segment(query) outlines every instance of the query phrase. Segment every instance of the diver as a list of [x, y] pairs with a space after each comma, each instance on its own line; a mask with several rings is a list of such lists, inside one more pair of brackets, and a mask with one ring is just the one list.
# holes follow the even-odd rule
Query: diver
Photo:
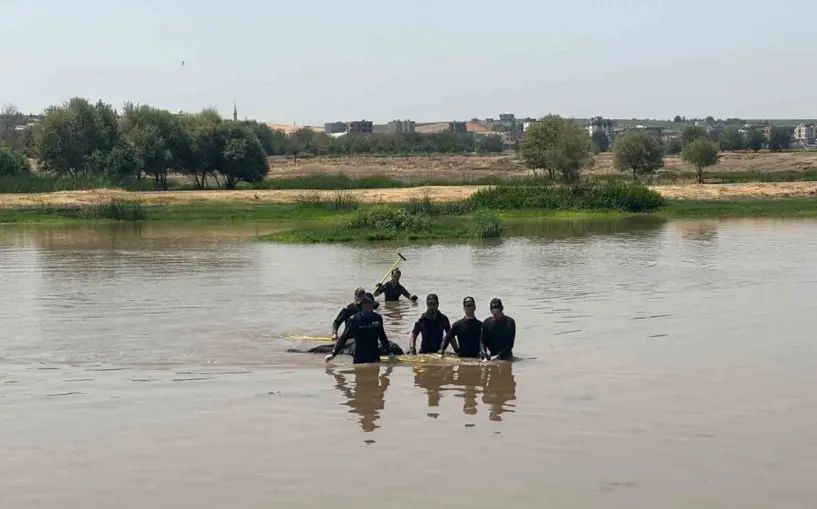
[[435, 353], [440, 350], [443, 340], [443, 336], [451, 330], [451, 326], [448, 317], [439, 311], [439, 300], [436, 294], [429, 294], [426, 299], [427, 309], [416, 322], [412, 330], [409, 350], [409, 354], [417, 354], [416, 343], [418, 335], [422, 335], [422, 339], [419, 353]]
[[490, 301], [490, 310], [492, 315], [484, 320], [482, 324], [481, 335], [480, 341], [484, 349], [484, 358], [490, 360], [512, 360], [516, 329], [514, 319], [504, 314], [504, 306], [500, 298], [495, 298]]
[[483, 350], [480, 340], [482, 328], [482, 322], [475, 317], [476, 304], [473, 297], [468, 296], [463, 299], [463, 308], [465, 316], [454, 323], [446, 334], [443, 340], [442, 345], [439, 351], [441, 357], [443, 356], [448, 345], [451, 344], [455, 353], [462, 358], [474, 358], [479, 359]]
[[[383, 326], [382, 316], [375, 312], [373, 307], [374, 297], [369, 293], [365, 293], [361, 299], [362, 310], [351, 318], [347, 327], [334, 345], [332, 352], [325, 357], [326, 362], [332, 361], [337, 354], [341, 352], [348, 340], [354, 336], [355, 346], [353, 354], [353, 364], [380, 362], [381, 351], [390, 351], [390, 345]], [[378, 341], [382, 349], [378, 348]]]
[[400, 282], [401, 272], [399, 268], [395, 268], [391, 274], [391, 280], [383, 284], [378, 283], [375, 288], [374, 295], [376, 297], [383, 293], [385, 301], [398, 301], [402, 295], [414, 302], [418, 299], [416, 295], [412, 295]]

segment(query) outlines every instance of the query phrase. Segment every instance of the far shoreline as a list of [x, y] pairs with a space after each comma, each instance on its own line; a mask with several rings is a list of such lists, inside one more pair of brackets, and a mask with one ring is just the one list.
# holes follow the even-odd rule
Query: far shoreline
[[[137, 201], [146, 206], [225, 205], [291, 204], [300, 201], [304, 196], [330, 198], [340, 195], [351, 197], [363, 203], [384, 203], [397, 204], [416, 199], [427, 199], [440, 202], [449, 202], [467, 199], [478, 190], [496, 187], [489, 185], [453, 185], [449, 186], [426, 186], [394, 188], [331, 190], [298, 189], [276, 190], [216, 190], [152, 191], [127, 191], [116, 189], [99, 189], [45, 193], [0, 193], [0, 210], [17, 210], [40, 207], [80, 207], [101, 204], [112, 199]], [[657, 192], [667, 199], [675, 201], [721, 201], [768, 200], [794, 198], [817, 197], [817, 182], [809, 181], [793, 182], [769, 182], [667, 185], [651, 185], [646, 187]]]

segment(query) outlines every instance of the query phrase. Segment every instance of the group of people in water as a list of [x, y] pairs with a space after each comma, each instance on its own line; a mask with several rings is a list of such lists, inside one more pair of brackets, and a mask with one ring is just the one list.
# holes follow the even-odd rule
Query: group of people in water
[[[409, 355], [438, 353], [442, 358], [449, 345], [458, 357], [488, 360], [512, 360], [516, 332], [515, 321], [504, 313], [504, 306], [499, 298], [492, 299], [489, 305], [491, 316], [482, 321], [475, 317], [476, 302], [473, 297], [468, 296], [463, 299], [464, 316], [452, 325], [447, 316], [440, 311], [438, 295], [431, 293], [426, 298], [427, 309], [414, 324], [408, 349]], [[354, 364], [379, 362], [381, 355], [401, 355], [405, 353], [400, 346], [389, 340], [385, 332], [382, 316], [374, 310], [380, 306], [374, 298], [383, 293], [385, 301], [398, 301], [402, 296], [416, 302], [417, 296], [412, 294], [400, 283], [401, 271], [395, 268], [391, 273], [391, 280], [375, 287], [374, 293], [368, 293], [362, 288], [356, 288], [354, 295], [354, 301], [342, 309], [332, 324], [333, 347], [325, 358], [327, 363], [343, 352], [352, 354]], [[338, 334], [341, 325], [346, 325], [342, 334]], [[419, 350], [416, 343], [419, 337], [420, 341]]]

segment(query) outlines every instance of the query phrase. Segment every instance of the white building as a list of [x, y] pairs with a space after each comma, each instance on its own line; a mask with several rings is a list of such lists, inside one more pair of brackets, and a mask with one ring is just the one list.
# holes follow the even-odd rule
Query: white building
[[815, 144], [815, 138], [817, 138], [817, 130], [813, 124], [801, 124], [794, 128], [794, 141], [799, 144], [806, 145], [811, 145]]

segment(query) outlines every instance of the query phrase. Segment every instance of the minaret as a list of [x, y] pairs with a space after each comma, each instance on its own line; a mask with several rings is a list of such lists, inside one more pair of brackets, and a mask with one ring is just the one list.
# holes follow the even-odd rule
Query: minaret
[[237, 122], [238, 117], [237, 116], [237, 110], [236, 103], [234, 100], [234, 107], [233, 116], [233, 120]]

